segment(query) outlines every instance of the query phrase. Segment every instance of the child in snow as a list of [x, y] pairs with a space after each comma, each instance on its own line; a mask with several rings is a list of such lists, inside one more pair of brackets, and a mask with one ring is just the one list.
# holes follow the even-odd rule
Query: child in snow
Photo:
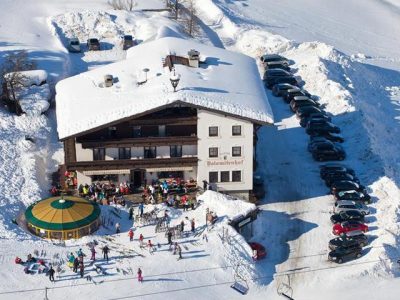
[[144, 239], [144, 236], [141, 234], [140, 233], [139, 240], [140, 248], [143, 248], [144, 247], [143, 243]]
[[95, 256], [96, 252], [94, 247], [95, 246], [91, 247], [90, 251], [91, 249], [91, 260], [95, 261]]
[[130, 241], [133, 241], [134, 233], [132, 229], [130, 229], [128, 233], [128, 235], [130, 239]]
[[139, 267], [138, 269], [138, 273], [137, 271], [138, 278], [138, 282], [142, 283], [143, 282], [142, 271]]
[[149, 250], [149, 252], [152, 253], [156, 250], [155, 246], [152, 244], [151, 240], [148, 240], [148, 245], [147, 243]]
[[117, 222], [115, 226], [116, 230], [116, 234], [119, 234], [120, 232], [120, 224]]

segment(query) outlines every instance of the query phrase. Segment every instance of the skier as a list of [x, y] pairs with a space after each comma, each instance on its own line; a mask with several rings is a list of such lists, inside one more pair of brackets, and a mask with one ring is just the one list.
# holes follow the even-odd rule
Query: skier
[[132, 229], [133, 228], [131, 228], [128, 233], [128, 235], [130, 239], [130, 241], [133, 241], [134, 233]]
[[183, 219], [180, 224], [181, 228], [181, 231], [183, 234], [184, 230], [184, 224], [185, 226]]
[[94, 245], [93, 247], [91, 247], [90, 251], [91, 249], [91, 260], [95, 261], [95, 255], [96, 253]]
[[51, 264], [50, 267], [50, 268], [48, 272], [49, 274], [49, 280], [52, 282], [56, 281], [54, 279], [54, 275], [55, 271], [52, 266]]
[[81, 278], [83, 278], [84, 274], [84, 266], [83, 262], [80, 262], [79, 266], [80, 274]]
[[142, 283], [143, 282], [142, 271], [139, 267], [137, 272], [138, 278], [138, 282]]
[[139, 205], [140, 217], [144, 216], [143, 215], [144, 206], [143, 203], [140, 203]]
[[79, 265], [79, 261], [78, 257], [75, 257], [73, 264], [73, 272], [77, 273], [78, 265]]
[[155, 248], [151, 241], [152, 240], [148, 240], [148, 244], [147, 244], [149, 249], [149, 253], [152, 254], [153, 254], [153, 253], [155, 250]]
[[178, 244], [179, 243], [175, 242], [173, 248], [173, 255], [175, 255], [178, 249]]
[[132, 205], [129, 209], [129, 219], [130, 221], [133, 217], [133, 207]]
[[75, 267], [74, 266], [74, 263], [75, 257], [72, 252], [71, 252], [69, 256], [68, 257], [68, 261], [67, 265], [71, 268]]
[[80, 258], [81, 257], [83, 261], [83, 258], [85, 255], [80, 247], [78, 251], [77, 252], [77, 256]]
[[119, 234], [120, 232], [120, 224], [117, 222], [115, 226], [116, 230], [116, 234]]
[[194, 218], [192, 218], [191, 223], [191, 232], [194, 233], [195, 231], [195, 222]]
[[167, 234], [168, 243], [171, 250], [172, 242], [172, 233], [170, 229]]
[[140, 233], [139, 240], [140, 248], [143, 248], [144, 247], [143, 243], [144, 239], [144, 236], [141, 234]]
[[181, 245], [177, 245], [177, 249], [179, 257], [178, 260], [182, 259], [182, 250], [180, 246]]
[[107, 245], [105, 245], [102, 250], [104, 257], [104, 259], [107, 259], [107, 263], [109, 259], [108, 254], [110, 250]]

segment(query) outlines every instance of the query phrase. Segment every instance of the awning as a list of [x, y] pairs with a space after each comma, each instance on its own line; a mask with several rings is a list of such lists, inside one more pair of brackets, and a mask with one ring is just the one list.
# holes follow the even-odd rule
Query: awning
[[191, 167], [166, 167], [164, 168], [146, 168], [146, 171], [149, 172], [163, 172], [180, 171], [193, 171], [193, 168]]
[[97, 170], [83, 171], [83, 174], [87, 176], [94, 175], [106, 175], [123, 174], [130, 174], [130, 170], [128, 169], [122, 169], [120, 170]]

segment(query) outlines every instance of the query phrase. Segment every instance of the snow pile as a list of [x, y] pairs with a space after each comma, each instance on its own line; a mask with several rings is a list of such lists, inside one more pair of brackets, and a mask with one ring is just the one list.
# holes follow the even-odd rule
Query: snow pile
[[21, 106], [22, 110], [29, 115], [38, 115], [48, 110], [50, 103], [51, 94], [50, 89], [48, 84], [42, 84], [44, 85], [36, 86], [34, 85], [27, 88], [23, 88], [20, 92], [19, 90], [17, 97]]
[[209, 190], [204, 193], [197, 198], [203, 202], [202, 206], [208, 207], [211, 211], [215, 212], [219, 216], [225, 216], [233, 220], [243, 215], [244, 216], [256, 209], [256, 207], [254, 204], [240, 200], [235, 199], [223, 194]]

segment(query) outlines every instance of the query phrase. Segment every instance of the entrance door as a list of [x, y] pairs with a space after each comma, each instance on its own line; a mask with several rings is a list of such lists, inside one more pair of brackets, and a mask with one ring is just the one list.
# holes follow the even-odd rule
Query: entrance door
[[143, 184], [144, 178], [144, 170], [131, 170], [131, 182], [134, 184], [132, 185], [136, 188], [139, 187]]

